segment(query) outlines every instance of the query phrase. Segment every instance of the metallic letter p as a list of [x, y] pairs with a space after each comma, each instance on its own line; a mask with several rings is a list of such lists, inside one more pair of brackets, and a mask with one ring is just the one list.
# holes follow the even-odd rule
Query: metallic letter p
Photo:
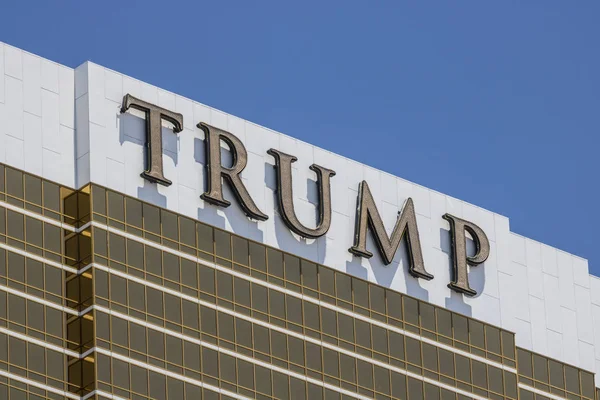
[[[452, 281], [447, 285], [451, 289], [469, 296], [474, 296], [478, 293], [469, 286], [468, 273], [467, 265], [476, 266], [486, 261], [489, 256], [490, 248], [489, 240], [483, 230], [478, 226], [470, 222], [446, 213], [443, 218], [449, 222], [450, 226], [450, 232], [452, 239], [452, 253], [453, 257], [452, 276]], [[466, 231], [470, 234], [476, 246], [476, 253], [472, 256], [467, 256], [466, 235]]]

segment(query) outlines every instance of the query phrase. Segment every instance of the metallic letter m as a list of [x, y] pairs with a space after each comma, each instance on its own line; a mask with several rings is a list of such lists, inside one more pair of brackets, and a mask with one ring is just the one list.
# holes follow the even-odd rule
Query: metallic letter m
[[434, 277], [425, 270], [415, 213], [412, 199], [408, 198], [400, 212], [391, 236], [387, 235], [384, 225], [366, 181], [361, 181], [359, 189], [355, 228], [354, 245], [348, 250], [353, 254], [367, 258], [374, 256], [366, 249], [367, 229], [371, 229], [383, 260], [386, 265], [391, 263], [405, 233], [407, 233], [407, 244], [410, 261], [409, 273], [415, 277], [429, 280]]

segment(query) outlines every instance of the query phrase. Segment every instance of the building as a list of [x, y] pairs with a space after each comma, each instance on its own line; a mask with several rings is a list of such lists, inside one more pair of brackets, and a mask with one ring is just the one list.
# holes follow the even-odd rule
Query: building
[[589, 274], [587, 261], [510, 232], [508, 218], [409, 182], [86, 61], [74, 70], [0, 43], [0, 295], [0, 399], [390, 399], [599, 399], [600, 374], [600, 279]]

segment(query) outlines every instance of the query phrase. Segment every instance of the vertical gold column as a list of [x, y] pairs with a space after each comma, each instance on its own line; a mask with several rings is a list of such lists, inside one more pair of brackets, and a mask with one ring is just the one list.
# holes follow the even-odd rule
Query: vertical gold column
[[[88, 309], [93, 303], [93, 296], [92, 273], [91, 269], [82, 272], [92, 261], [91, 228], [83, 228], [90, 219], [91, 212], [90, 205], [90, 187], [86, 186], [78, 191], [65, 191], [63, 198], [64, 214], [64, 222], [77, 228], [76, 232], [65, 232], [64, 239], [64, 263], [78, 270], [78, 273], [68, 273], [66, 279], [66, 288], [67, 306], [85, 314], [69, 317], [66, 322], [67, 327], [66, 331], [69, 348], [81, 354], [94, 347], [94, 325], [93, 310]], [[94, 359], [94, 354], [92, 353], [83, 358], [69, 357], [68, 364], [68, 379], [70, 391], [82, 396], [94, 390], [95, 386]]]

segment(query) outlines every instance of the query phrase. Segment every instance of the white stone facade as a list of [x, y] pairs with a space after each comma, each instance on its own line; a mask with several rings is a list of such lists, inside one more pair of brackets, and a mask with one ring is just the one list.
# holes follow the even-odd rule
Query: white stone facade
[[[129, 77], [89, 62], [83, 64], [74, 70], [0, 43], [0, 161], [71, 187], [79, 187], [91, 181], [156, 204], [247, 237], [499, 326], [515, 332], [517, 345], [597, 373], [596, 382], [600, 386], [600, 278], [590, 275], [586, 260], [510, 232], [508, 218], [426, 188]], [[347, 250], [352, 244], [358, 183], [363, 179], [368, 182], [386, 226], [390, 231], [404, 201], [410, 196], [414, 200], [426, 269], [436, 277], [431, 281], [417, 280], [407, 273], [407, 255], [401, 249], [391, 265], [385, 267], [370, 241], [375, 256], [369, 260], [353, 257]], [[228, 188], [224, 196], [233, 202], [229, 209], [218, 208], [201, 201], [200, 196], [205, 190], [204, 133], [195, 126], [199, 121], [233, 132], [248, 149], [248, 166], [241, 176], [257, 206], [270, 217], [266, 222], [251, 222], [242, 212]], [[298, 218], [309, 227], [315, 224], [316, 176], [308, 167], [313, 163], [335, 170], [337, 174], [332, 180], [332, 225], [326, 236], [313, 240], [303, 240], [293, 235], [278, 215], [274, 193], [275, 185], [274, 160], [266, 151], [275, 148], [299, 157], [293, 168], [294, 201]], [[120, 113], [121, 99], [127, 93], [184, 115], [184, 130], [176, 135], [165, 124], [163, 159], [165, 176], [174, 183], [168, 187], [149, 183], [139, 176], [144, 167], [144, 119], [134, 112]], [[486, 263], [470, 270], [470, 284], [480, 294], [470, 299], [450, 290], [449, 225], [441, 216], [447, 212], [476, 223], [486, 232], [491, 244], [491, 254]]]

